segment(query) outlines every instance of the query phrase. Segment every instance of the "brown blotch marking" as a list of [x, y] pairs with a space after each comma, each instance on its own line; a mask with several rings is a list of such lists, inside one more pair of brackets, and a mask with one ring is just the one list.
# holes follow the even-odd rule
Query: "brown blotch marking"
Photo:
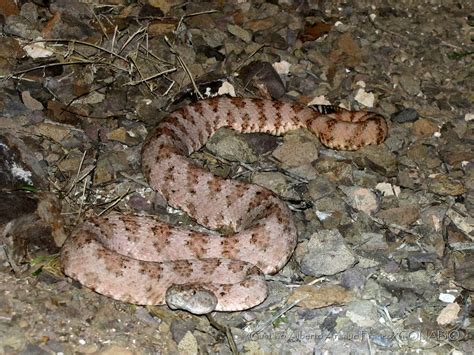
[[255, 106], [256, 106], [257, 110], [258, 129], [259, 131], [263, 131], [263, 130], [266, 125], [266, 121], [267, 121], [266, 117], [265, 106], [265, 101], [261, 99], [259, 99], [253, 98], [252, 101]]
[[206, 137], [205, 139], [204, 134], [201, 128], [199, 128], [198, 131], [198, 141], [199, 145], [201, 145], [205, 143]]
[[211, 99], [206, 101], [206, 102], [210, 108], [214, 113], [217, 113], [219, 108], [219, 98], [213, 98]]
[[328, 130], [328, 131], [332, 131], [338, 122], [337, 119], [328, 119], [326, 122], [326, 126]]
[[244, 279], [244, 280], [240, 282], [240, 285], [245, 288], [250, 288], [254, 283], [254, 281], [250, 279]]
[[222, 237], [221, 244], [222, 250], [222, 254], [224, 258], [228, 258], [231, 259], [235, 256], [237, 251], [236, 246], [238, 245], [238, 241], [237, 238], [231, 237]]
[[124, 259], [113, 253], [109, 251], [104, 248], [101, 248], [97, 250], [97, 258], [102, 260], [102, 261], [105, 265], [106, 271], [117, 276], [119, 276], [123, 272], [120, 270], [124, 269]]
[[[182, 114], [185, 119], [192, 125], [194, 126], [196, 125], [195, 121], [196, 113], [195, 115], [195, 108], [193, 106], [189, 105], [187, 106], [185, 106], [182, 108], [183, 110]], [[192, 107], [194, 110], [194, 111], [190, 111]]]
[[214, 133], [214, 129], [210, 121], [208, 120], [206, 120], [204, 126], [206, 132], [208, 137], [209, 137]]
[[236, 201], [244, 197], [244, 196], [247, 191], [246, 186], [243, 184], [239, 183], [227, 189], [227, 193], [225, 196], [226, 201], [226, 205], [229, 207], [230, 206]]
[[301, 105], [297, 104], [292, 104], [292, 106], [293, 110], [296, 115], [302, 111], [305, 110], [305, 107]]
[[194, 110], [198, 115], [202, 116], [204, 111], [203, 103], [200, 99], [199, 101], [196, 101], [192, 106]]
[[183, 277], [186, 278], [190, 277], [193, 273], [193, 271], [194, 271], [192, 262], [191, 262], [187, 260], [178, 260], [174, 262], [173, 261], [172, 267], [174, 272]]
[[233, 128], [235, 121], [234, 115], [231, 109], [227, 113], [226, 121], [226, 125], [232, 128]]
[[180, 139], [174, 131], [168, 127], [162, 126], [158, 126], [156, 129], [154, 134], [155, 134], [157, 138], [162, 136], [166, 136], [171, 138], [176, 141], [181, 141]]
[[279, 130], [282, 125], [282, 116], [281, 109], [284, 105], [284, 103], [280, 101], [272, 101], [272, 105], [274, 108], [276, 113], [275, 122], [275, 127], [276, 133], [279, 133]]
[[269, 240], [268, 236], [264, 233], [264, 228], [259, 228], [259, 231], [252, 233], [250, 242], [259, 250], [263, 250], [267, 248], [269, 245]]
[[217, 178], [214, 178], [207, 181], [207, 184], [210, 191], [213, 195], [220, 193], [222, 190], [222, 182], [221, 180]]
[[280, 129], [282, 125], [281, 118], [281, 112], [280, 114], [278, 111], [277, 116], [274, 123], [275, 134], [278, 134]]
[[190, 167], [187, 171], [186, 177], [188, 184], [188, 186], [195, 186], [198, 184], [200, 172], [198, 169]]
[[165, 181], [170, 181], [174, 179], [174, 174], [175, 166], [173, 164], [169, 164], [165, 172], [164, 177]]
[[196, 206], [193, 202], [189, 201], [186, 205], [186, 212], [192, 217], [196, 216], [197, 215], [197, 211]]
[[228, 269], [232, 271], [232, 272], [236, 274], [241, 272], [245, 269], [246, 265], [246, 264], [242, 262], [239, 262], [235, 261], [237, 262], [232, 262], [228, 264]]
[[152, 169], [150, 165], [147, 164], [143, 166], [142, 169], [145, 177], [147, 177], [147, 181], [149, 179], [151, 172]]
[[156, 156], [156, 161], [158, 162], [161, 160], [167, 160], [171, 158], [173, 156], [177, 154], [176, 150], [174, 147], [170, 146], [164, 146], [158, 153]]
[[127, 231], [137, 231], [139, 230], [141, 226], [139, 222], [134, 216], [128, 215], [124, 215], [121, 217]]
[[203, 263], [202, 269], [203, 273], [211, 275], [209, 274], [212, 274], [214, 272], [221, 266], [222, 262], [220, 259], [207, 259], [205, 263]]
[[230, 292], [233, 286], [232, 284], [225, 284], [221, 285], [222, 292], [221, 290], [220, 295], [220, 296], [224, 296]]
[[[291, 109], [289, 113], [289, 117], [293, 124], [293, 125], [297, 127], [301, 125], [301, 118], [298, 116], [300, 111], [302, 111], [302, 107], [298, 105], [291, 105]], [[309, 122], [307, 123], [311, 123], [311, 121], [316, 117], [317, 112], [315, 110], [314, 112], [315, 116], [312, 116]], [[290, 112], [292, 111], [293, 113]]]
[[241, 130], [242, 132], [246, 132], [247, 130], [250, 126], [249, 121], [250, 123], [250, 117], [248, 113], [244, 113], [242, 117]]
[[239, 109], [244, 109], [246, 106], [247, 102], [246, 101], [248, 100], [236, 97], [232, 97], [230, 100], [230, 101], [233, 105]]
[[[194, 120], [194, 116], [192, 112], [190, 110], [190, 106], [184, 106], [184, 107], [180, 109], [182, 118], [178, 118], [178, 122], [176, 126], [186, 135], [195, 147], [197, 147], [201, 145], [201, 141], [202, 141], [199, 137], [202, 136], [202, 132], [201, 134], [198, 133], [198, 137], [195, 136], [189, 133], [191, 133], [192, 132], [187, 132], [187, 130], [183, 123], [183, 120], [191, 123], [191, 125], [196, 126]], [[199, 128], [198, 132], [200, 132]], [[195, 140], [197, 139], [198, 141]]]
[[157, 279], [161, 278], [161, 275], [163, 271], [163, 267], [158, 263], [153, 263], [145, 261], [142, 261], [138, 260], [139, 264], [139, 270], [140, 274], [146, 275], [152, 279]]
[[264, 203], [272, 194], [270, 191], [265, 190], [261, 190], [256, 192], [256, 193], [251, 200], [248, 205], [247, 212], [250, 212], [260, 205]]
[[181, 136], [180, 142], [185, 142], [186, 138], [192, 145], [196, 145], [195, 141], [197, 137], [195, 137], [188, 132], [186, 127], [183, 122], [190, 120], [191, 114], [188, 106], [184, 106], [184, 107], [180, 109], [175, 114], [165, 121], [178, 129]]
[[153, 226], [151, 226], [151, 229], [153, 234], [158, 236], [162, 236], [164, 238], [169, 238], [172, 234], [172, 227], [169, 225], [160, 223]]
[[[354, 135], [354, 140], [360, 142], [361, 142], [361, 140], [360, 138], [367, 129], [369, 122], [367, 121], [363, 121], [357, 123], [356, 131]], [[358, 144], [353, 144], [358, 147], [362, 145], [360, 143]]]
[[206, 246], [208, 245], [209, 239], [209, 238], [202, 234], [201, 233], [192, 231], [189, 235], [189, 238], [187, 246], [192, 250], [194, 256], [199, 259], [204, 257], [206, 254]]

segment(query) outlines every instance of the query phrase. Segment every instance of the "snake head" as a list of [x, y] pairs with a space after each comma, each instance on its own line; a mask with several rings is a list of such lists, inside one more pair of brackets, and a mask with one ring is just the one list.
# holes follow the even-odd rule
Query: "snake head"
[[199, 315], [210, 313], [215, 310], [218, 301], [213, 292], [199, 285], [191, 284], [176, 285], [176, 284], [167, 289], [165, 298], [168, 306], [173, 310], [180, 309], [188, 311], [191, 313]]

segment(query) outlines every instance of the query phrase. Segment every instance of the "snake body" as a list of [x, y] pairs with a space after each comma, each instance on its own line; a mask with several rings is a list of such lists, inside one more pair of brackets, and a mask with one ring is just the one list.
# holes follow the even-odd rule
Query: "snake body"
[[151, 187], [162, 195], [170, 206], [182, 209], [200, 224], [212, 229], [232, 232], [224, 236], [193, 231], [163, 223], [151, 217], [114, 213], [104, 217], [94, 217], [79, 225], [65, 243], [61, 255], [64, 271], [67, 275], [99, 293], [126, 302], [145, 305], [167, 304], [173, 309], [184, 309], [199, 315], [213, 311], [234, 311], [247, 309], [259, 304], [268, 296], [264, 275], [276, 273], [287, 263], [296, 245], [297, 233], [288, 207], [271, 192], [259, 186], [215, 176], [195, 164], [188, 155], [202, 147], [211, 135], [221, 127], [229, 127], [239, 132], [264, 132], [277, 135], [303, 127], [316, 134], [324, 145], [334, 149], [355, 150], [369, 144], [380, 144], [387, 136], [387, 126], [383, 117], [374, 113], [362, 111], [349, 111], [328, 107], [317, 110], [295, 104], [262, 99], [218, 97], [193, 103], [173, 112], [149, 133], [142, 150], [142, 170]]

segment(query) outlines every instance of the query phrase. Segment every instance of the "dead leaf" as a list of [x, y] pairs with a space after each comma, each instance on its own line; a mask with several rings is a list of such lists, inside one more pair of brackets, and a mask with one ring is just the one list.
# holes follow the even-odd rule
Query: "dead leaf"
[[306, 285], [298, 288], [294, 292], [289, 298], [288, 303], [292, 303], [302, 298], [302, 301], [298, 303], [298, 306], [313, 309], [321, 308], [336, 304], [341, 305], [346, 304], [355, 298], [354, 294], [350, 291], [338, 285], [328, 285], [317, 288], [317, 287], [310, 285]]
[[16, 4], [16, 1], [10, 0], [2, 0], [4, 1], [0, 1], [0, 12], [3, 16], [8, 17], [11, 15], [17, 15], [19, 14], [19, 10]]
[[300, 35], [300, 39], [302, 42], [313, 41], [328, 33], [331, 29], [332, 28], [332, 24], [328, 24], [321, 22], [316, 22], [316, 23], [310, 26], [305, 27], [304, 32]]
[[42, 110], [43, 108], [43, 106], [41, 102], [32, 97], [29, 91], [23, 91], [21, 94], [24, 105], [29, 109], [34, 111], [37, 110]]
[[330, 55], [331, 61], [336, 62], [336, 63], [342, 60], [344, 64], [348, 66], [353, 67], [360, 63], [361, 59], [362, 52], [358, 44], [355, 42], [350, 33], [344, 33], [339, 37], [337, 42], [338, 48], [332, 51]]

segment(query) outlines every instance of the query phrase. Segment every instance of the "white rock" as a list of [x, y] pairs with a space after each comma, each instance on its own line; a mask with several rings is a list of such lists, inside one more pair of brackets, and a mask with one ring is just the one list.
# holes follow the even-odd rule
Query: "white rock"
[[331, 105], [330, 101], [328, 101], [324, 95], [323, 95], [313, 98], [308, 104], [308, 106], [315, 105]]
[[388, 183], [382, 182], [384, 183], [378, 183], [375, 188], [379, 191], [385, 196], [399, 196], [401, 189], [399, 186]]
[[284, 61], [277, 62], [273, 64], [273, 68], [275, 69], [277, 73], [281, 75], [282, 74], [286, 75], [289, 74], [291, 65], [289, 62], [282, 60]]
[[223, 95], [228, 94], [233, 97], [237, 96], [236, 95], [234, 86], [227, 81], [224, 81], [222, 85], [219, 89], [218, 91], [218, 95]]
[[30, 57], [34, 59], [39, 58], [44, 58], [52, 56], [55, 53], [51, 50], [46, 48], [44, 42], [39, 42], [35, 43], [29, 44], [23, 47], [23, 48]]
[[453, 303], [455, 301], [456, 297], [455, 295], [448, 293], [440, 293], [438, 299], [443, 302], [446, 303]]
[[467, 121], [468, 122], [474, 120], [474, 113], [467, 113], [464, 118], [466, 122]]
[[446, 325], [454, 322], [457, 318], [460, 310], [460, 306], [456, 303], [450, 303], [441, 311], [437, 318], [437, 323], [440, 325]]
[[366, 92], [363, 88], [360, 88], [357, 92], [355, 96], [355, 100], [360, 103], [369, 108], [373, 107], [375, 99], [375, 97], [373, 93]]
[[370, 190], [366, 188], [360, 187], [349, 187], [341, 186], [340, 189], [346, 194], [347, 198], [346, 202], [355, 209], [362, 211], [368, 214], [375, 212], [379, 206], [379, 202], [375, 193]]

